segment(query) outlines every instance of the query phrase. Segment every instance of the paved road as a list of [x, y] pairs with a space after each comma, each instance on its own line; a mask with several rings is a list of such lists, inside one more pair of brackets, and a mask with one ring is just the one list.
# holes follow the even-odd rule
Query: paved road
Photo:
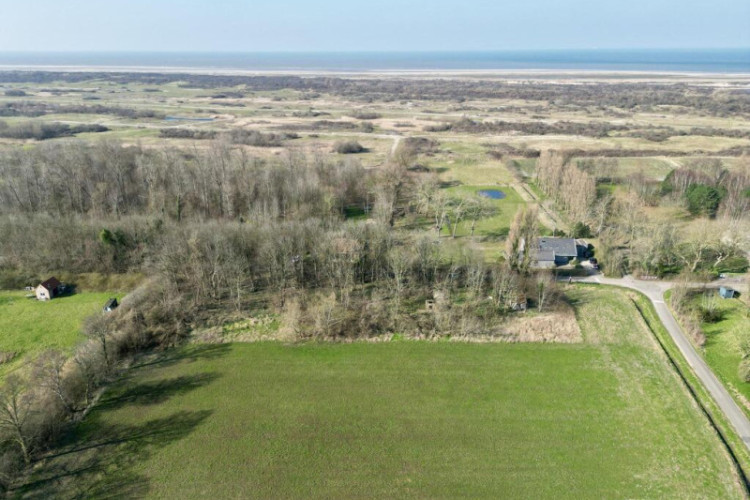
[[596, 283], [626, 287], [639, 291], [646, 295], [654, 305], [659, 317], [682, 354], [738, 434], [746, 446], [750, 451], [750, 420], [737, 404], [726, 389], [703, 359], [696, 351], [682, 330], [664, 301], [663, 295], [665, 291], [672, 287], [673, 283], [657, 281], [641, 281], [628, 276], [621, 279], [606, 278], [598, 275], [575, 279], [573, 281]]

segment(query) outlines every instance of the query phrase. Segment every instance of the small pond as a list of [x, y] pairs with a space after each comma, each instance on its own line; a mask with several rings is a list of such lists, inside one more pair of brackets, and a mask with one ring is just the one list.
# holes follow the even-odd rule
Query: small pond
[[190, 117], [168, 116], [165, 119], [165, 121], [186, 121], [205, 122], [209, 122], [214, 121], [214, 118], [208, 118]]
[[478, 191], [479, 195], [484, 197], [497, 200], [506, 198], [506, 195], [503, 191], [495, 189], [490, 189], [486, 190], [482, 190]]

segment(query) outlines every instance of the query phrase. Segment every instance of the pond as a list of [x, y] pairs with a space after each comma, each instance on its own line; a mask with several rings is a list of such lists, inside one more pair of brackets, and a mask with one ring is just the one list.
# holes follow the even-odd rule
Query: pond
[[187, 117], [171, 116], [167, 116], [164, 121], [186, 121], [205, 122], [209, 122], [214, 121], [214, 118]]
[[484, 197], [497, 200], [506, 198], [506, 195], [503, 191], [495, 189], [491, 189], [487, 190], [482, 190], [478, 191], [479, 195]]

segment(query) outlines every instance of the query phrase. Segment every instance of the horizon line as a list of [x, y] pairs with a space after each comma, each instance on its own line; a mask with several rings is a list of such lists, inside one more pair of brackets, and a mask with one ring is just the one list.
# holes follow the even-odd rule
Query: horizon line
[[0, 54], [69, 54], [73, 53], [86, 54], [124, 54], [128, 53], [157, 54], [178, 54], [182, 53], [199, 54], [347, 54], [361, 54], [365, 53], [380, 54], [444, 53], [442, 54], [481, 53], [539, 52], [595, 51], [716, 51], [727, 50], [750, 51], [750, 46], [736, 46], [732, 47], [611, 47], [527, 48], [499, 49], [418, 49], [402, 50], [380, 49], [332, 50], [306, 50], [290, 49], [268, 50], [201, 50], [181, 49], [177, 50], [169, 49], [152, 50], [126, 49], [106, 50], [58, 49], [6, 50], [0, 49]]

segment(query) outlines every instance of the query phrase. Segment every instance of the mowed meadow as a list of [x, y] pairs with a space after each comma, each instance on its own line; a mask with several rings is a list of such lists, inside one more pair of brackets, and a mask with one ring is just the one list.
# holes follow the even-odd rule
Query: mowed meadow
[[66, 497], [237, 498], [457, 498], [497, 497], [508, 498], [742, 498], [728, 455], [639, 318], [627, 292], [615, 289], [571, 286], [566, 291], [581, 325], [584, 341], [577, 344], [486, 344], [410, 341], [341, 344], [311, 343], [288, 345], [276, 343], [189, 345], [156, 357], [143, 358], [126, 377], [109, 388], [87, 418], [73, 429], [63, 446], [42, 459], [24, 485], [13, 493], [20, 498]]
[[0, 375], [4, 375], [35, 355], [47, 349], [68, 350], [82, 340], [81, 327], [83, 320], [101, 309], [109, 297], [121, 297], [122, 294], [91, 292], [78, 293], [44, 302], [26, 296], [29, 292], [0, 292], [0, 352], [12, 360], [0, 365]]

